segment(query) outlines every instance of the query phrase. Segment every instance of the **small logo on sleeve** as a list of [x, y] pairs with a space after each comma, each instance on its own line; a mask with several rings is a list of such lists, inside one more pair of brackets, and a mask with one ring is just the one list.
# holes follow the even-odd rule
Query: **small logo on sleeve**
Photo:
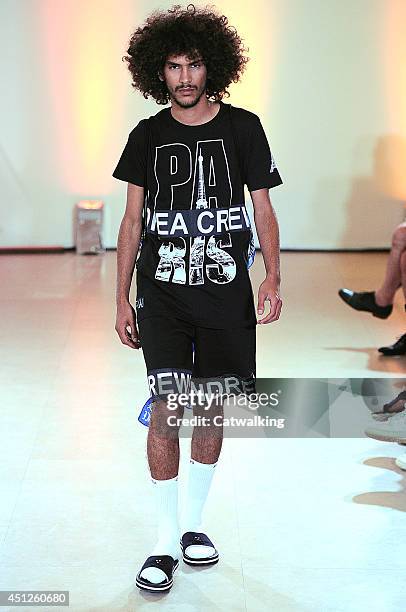
[[144, 297], [139, 297], [136, 301], [136, 309], [138, 310], [144, 307]]
[[274, 159], [272, 155], [271, 156], [271, 162], [270, 173], [272, 173], [276, 168], [275, 160]]

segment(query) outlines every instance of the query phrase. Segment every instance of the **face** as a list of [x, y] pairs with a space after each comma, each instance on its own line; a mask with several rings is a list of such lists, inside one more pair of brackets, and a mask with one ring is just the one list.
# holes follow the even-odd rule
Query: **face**
[[207, 71], [202, 59], [199, 55], [195, 55], [192, 60], [184, 55], [178, 56], [168, 56], [163, 71], [162, 80], [165, 80], [166, 85], [173, 102], [184, 108], [192, 107], [198, 103], [206, 88], [206, 79]]

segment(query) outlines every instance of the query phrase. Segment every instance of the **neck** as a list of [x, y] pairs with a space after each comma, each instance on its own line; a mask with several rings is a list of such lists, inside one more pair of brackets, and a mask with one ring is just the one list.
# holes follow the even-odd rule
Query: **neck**
[[172, 97], [171, 102], [171, 113], [174, 118], [180, 122], [189, 125], [199, 125], [210, 121], [217, 113], [219, 109], [219, 103], [209, 101], [204, 94], [195, 106], [188, 108], [181, 107]]

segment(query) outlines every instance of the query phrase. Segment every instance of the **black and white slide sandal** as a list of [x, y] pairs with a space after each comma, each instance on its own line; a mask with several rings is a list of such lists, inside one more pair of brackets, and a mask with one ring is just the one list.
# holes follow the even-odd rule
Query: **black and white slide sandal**
[[[187, 532], [181, 537], [180, 543], [183, 555], [183, 559], [186, 564], [193, 566], [205, 566], [217, 563], [219, 559], [219, 554], [213, 543], [206, 534], [198, 532]], [[197, 545], [209, 546], [214, 548], [215, 552], [212, 556], [195, 558], [188, 556], [187, 551], [187, 547]]]
[[[173, 575], [179, 565], [179, 560], [169, 555], [153, 556], [148, 557], [137, 575], [135, 580], [136, 584], [140, 589], [155, 593], [169, 591], [173, 584]], [[168, 578], [158, 583], [151, 582], [141, 576], [142, 571], [147, 568], [151, 568], [152, 567], [162, 570]]]

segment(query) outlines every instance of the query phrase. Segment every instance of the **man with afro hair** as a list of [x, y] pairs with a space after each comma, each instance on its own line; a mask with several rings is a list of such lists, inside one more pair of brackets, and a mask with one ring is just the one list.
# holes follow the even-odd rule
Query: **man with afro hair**
[[[125, 57], [134, 88], [166, 108], [139, 122], [131, 132], [112, 176], [128, 183], [126, 208], [119, 230], [117, 249], [117, 301], [116, 330], [123, 344], [143, 351], [152, 405], [147, 441], [147, 456], [157, 509], [158, 540], [136, 576], [137, 587], [153, 593], [170, 591], [181, 551], [184, 562], [193, 567], [217, 564], [220, 555], [202, 525], [202, 513], [223, 443], [223, 397], [229, 389], [255, 389], [256, 363], [256, 325], [277, 321], [281, 312], [278, 226], [268, 191], [282, 182], [259, 117], [253, 112], [222, 102], [231, 83], [239, 81], [248, 60], [240, 37], [224, 15], [217, 14], [211, 7], [175, 6], [168, 10], [153, 12], [131, 37]], [[179, 428], [185, 421], [181, 392], [190, 399], [192, 390], [209, 389], [214, 381], [217, 389], [215, 400], [204, 392], [204, 401], [193, 405], [194, 424], [184, 509], [178, 523]], [[258, 290], [257, 312], [264, 317], [257, 321], [253, 293], [248, 270], [255, 254], [252, 229], [244, 201], [244, 184], [249, 190], [254, 208], [254, 217], [266, 272]], [[129, 292], [135, 267], [137, 288], [136, 313], [129, 301]], [[265, 301], [270, 303], [270, 311], [264, 315]]]

